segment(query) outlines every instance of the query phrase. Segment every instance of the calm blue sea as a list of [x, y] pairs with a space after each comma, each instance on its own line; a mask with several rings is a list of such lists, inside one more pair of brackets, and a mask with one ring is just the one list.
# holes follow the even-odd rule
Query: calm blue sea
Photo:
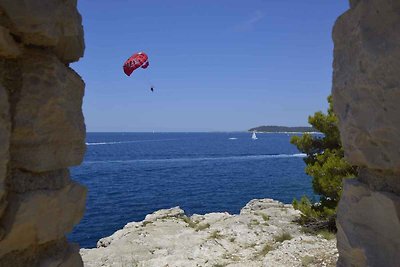
[[229, 133], [87, 133], [87, 151], [83, 165], [71, 169], [73, 178], [88, 187], [87, 206], [85, 216], [69, 237], [71, 241], [79, 243], [81, 247], [89, 248], [95, 246], [98, 239], [109, 235], [121, 228], [128, 222], [144, 220], [145, 215], [159, 209], [180, 206], [189, 214], [197, 213], [202, 214], [210, 212], [225, 211], [235, 214], [250, 200], [256, 198], [272, 198], [287, 203], [306, 194], [312, 195], [311, 178], [304, 173], [303, 155], [289, 142], [291, 134], [258, 134], [258, 140], [251, 140], [251, 133], [237, 132]]

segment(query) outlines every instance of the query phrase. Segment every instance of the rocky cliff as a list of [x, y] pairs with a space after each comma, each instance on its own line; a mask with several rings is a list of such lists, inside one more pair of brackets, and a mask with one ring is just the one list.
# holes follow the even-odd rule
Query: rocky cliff
[[80, 219], [84, 212], [86, 193], [85, 188], [71, 180], [67, 167], [81, 164], [85, 150], [85, 127], [81, 108], [84, 91], [84, 81], [68, 65], [82, 57], [84, 51], [83, 30], [76, 0], [0, 0], [0, 266], [82, 266], [82, 262], [76, 246], [67, 242], [65, 236]]
[[307, 234], [301, 231], [301, 227], [292, 221], [299, 217], [299, 212], [294, 210], [291, 205], [286, 205], [270, 199], [260, 199], [249, 202], [241, 211], [239, 215], [231, 215], [227, 213], [213, 213], [202, 215], [193, 215], [189, 217], [178, 207], [165, 210], [161, 210], [146, 216], [145, 221], [128, 223], [124, 228], [105, 238], [99, 240], [95, 249], [82, 249], [81, 253], [86, 267], [108, 266], [119, 267], [127, 266], [160, 267], [172, 266], [177, 267], [201, 266], [208, 267], [227, 266], [231, 267], [292, 266], [335, 266], [337, 258], [336, 242], [335, 237], [331, 235], [319, 236]]
[[342, 198], [339, 204], [337, 221], [339, 258], [338, 266], [400, 266], [400, 97], [400, 0], [350, 0], [351, 8], [337, 20], [333, 33], [334, 43], [334, 68], [333, 91], [334, 109], [339, 118], [341, 137], [347, 160], [360, 168], [359, 177], [345, 182]]

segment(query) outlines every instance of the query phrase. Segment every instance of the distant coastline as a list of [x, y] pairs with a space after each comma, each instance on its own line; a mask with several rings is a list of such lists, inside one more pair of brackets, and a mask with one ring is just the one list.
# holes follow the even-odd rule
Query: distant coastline
[[261, 133], [319, 133], [316, 129], [312, 127], [302, 126], [298, 127], [278, 126], [257, 126], [259, 127], [252, 128], [247, 131], [252, 132], [254, 132], [253, 131]]

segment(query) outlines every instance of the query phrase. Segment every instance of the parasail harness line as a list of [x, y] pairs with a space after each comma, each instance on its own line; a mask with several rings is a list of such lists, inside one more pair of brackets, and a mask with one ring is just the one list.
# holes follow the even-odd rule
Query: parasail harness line
[[[136, 69], [141, 68], [145, 69], [149, 66], [148, 55], [143, 52], [134, 53], [131, 57], [126, 60], [123, 66], [124, 73], [128, 76], [130, 76]], [[154, 92], [154, 87], [147, 75], [145, 72], [144, 75], [150, 86], [150, 90]]]
[[145, 72], [144, 71], [143, 76], [150, 87], [150, 89], [153, 93], [154, 89], [154, 84], [150, 79], [147, 73]]

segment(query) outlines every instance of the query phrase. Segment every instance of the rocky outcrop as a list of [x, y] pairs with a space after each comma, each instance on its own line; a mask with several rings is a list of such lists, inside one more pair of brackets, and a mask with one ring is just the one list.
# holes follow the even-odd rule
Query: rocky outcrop
[[15, 58], [21, 55], [22, 52], [19, 46], [15, 40], [14, 40], [10, 34], [10, 32], [7, 28], [0, 26], [0, 53], [3, 57], [10, 58]]
[[334, 54], [334, 70], [333, 89], [334, 109], [339, 118], [339, 125], [346, 158], [352, 164], [361, 167], [358, 179], [345, 182], [343, 196], [339, 204], [337, 224], [338, 228], [338, 247], [340, 255], [338, 266], [400, 266], [400, 217], [399, 213], [400, 207], [400, 107], [400, 2], [396, 0], [359, 0], [350, 2], [351, 8], [337, 20], [333, 33], [335, 45]]
[[171, 266], [228, 266], [233, 267], [250, 266], [335, 266], [337, 258], [334, 236], [329, 240], [323, 237], [303, 233], [299, 225], [293, 222], [300, 214], [291, 207], [270, 199], [260, 199], [249, 202], [241, 211], [239, 215], [231, 215], [227, 213], [213, 213], [202, 215], [193, 215], [188, 218], [180, 207], [158, 211], [148, 216], [143, 221], [129, 223], [122, 229], [110, 236], [99, 240], [95, 249], [80, 249], [86, 267], [109, 266], [144, 266], [148, 267]]
[[12, 33], [20, 38], [24, 44], [50, 48], [53, 50], [55, 55], [64, 63], [68, 63], [79, 60], [83, 55], [84, 49], [83, 30], [81, 17], [76, 8], [77, 0], [4, 0], [0, 2], [3, 15], [7, 17], [8, 21], [7, 25]]
[[400, 171], [400, 149], [398, 145], [400, 133], [400, 107], [399, 103], [400, 95], [400, 83], [398, 75], [400, 71], [400, 49], [399, 45], [400, 39], [400, 2], [393, 0], [365, 0], [360, 2], [339, 18], [334, 29], [335, 48], [333, 93], [335, 110], [340, 120], [340, 127], [342, 139], [348, 161], [354, 165], [363, 166], [373, 169]]
[[3, 218], [3, 225], [8, 232], [0, 243], [0, 255], [4, 255], [15, 250], [28, 248], [32, 243], [44, 244], [53, 240], [62, 238], [66, 232], [71, 231], [73, 226], [78, 223], [83, 214], [85, 202], [85, 189], [81, 186], [71, 181], [69, 184], [58, 190], [37, 190], [20, 194], [13, 195], [9, 200], [9, 209], [15, 212], [5, 214]]
[[54, 54], [42, 49], [26, 49], [21, 63], [22, 80], [18, 95], [14, 95], [12, 106], [15, 111], [13, 115], [13, 127], [11, 139], [11, 157], [13, 161], [13, 167], [29, 170], [36, 172], [42, 172], [80, 164], [83, 159], [85, 148], [84, 138], [85, 134], [85, 129], [81, 107], [82, 103], [84, 84], [81, 78], [71, 68], [66, 68]]
[[348, 180], [345, 184], [342, 199], [339, 206], [340, 214], [340, 220], [338, 224], [338, 233], [339, 247], [341, 251], [342, 264], [346, 265], [361, 266], [399, 266], [399, 261], [398, 257], [390, 257], [386, 258], [386, 254], [393, 255], [398, 255], [400, 247], [400, 223], [398, 209], [400, 206], [400, 197], [394, 194], [381, 191], [374, 191], [369, 189], [367, 185], [355, 180]]
[[6, 193], [5, 182], [6, 178], [9, 159], [9, 150], [11, 127], [11, 120], [10, 116], [9, 111], [8, 95], [4, 87], [0, 85], [0, 216], [2, 215], [6, 206]]
[[83, 266], [77, 245], [67, 243], [65, 236], [82, 217], [85, 205], [86, 188], [72, 181], [67, 168], [81, 163], [85, 150], [85, 127], [81, 108], [84, 91], [84, 82], [68, 65], [82, 56], [84, 50], [82, 21], [76, 7], [76, 0], [0, 0], [0, 266]]

